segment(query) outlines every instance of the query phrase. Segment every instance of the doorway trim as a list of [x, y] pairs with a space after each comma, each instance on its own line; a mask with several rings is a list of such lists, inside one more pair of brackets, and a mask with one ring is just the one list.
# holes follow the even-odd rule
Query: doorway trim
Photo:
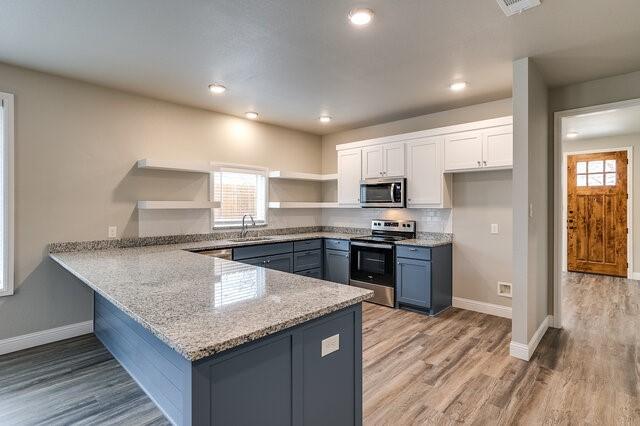
[[[554, 243], [554, 271], [553, 282], [554, 292], [553, 296], [554, 308], [553, 327], [562, 329], [562, 311], [561, 307], [562, 293], [561, 283], [562, 279], [562, 272], [566, 264], [566, 253], [562, 253], [566, 246], [566, 228], [564, 230], [566, 209], [566, 174], [565, 165], [566, 157], [562, 152], [562, 119], [568, 117], [587, 113], [600, 112], [609, 110], [640, 106], [640, 99], [631, 100], [560, 111], [554, 113], [554, 205], [553, 213], [554, 231], [553, 239]], [[629, 194], [627, 225], [629, 229], [627, 249], [628, 253], [627, 257], [629, 265], [628, 278], [633, 278], [633, 185], [633, 160], [631, 147], [622, 147], [603, 150], [593, 150], [589, 152], [607, 152], [627, 150], [629, 163], [628, 176], [628, 185], [627, 189]]]

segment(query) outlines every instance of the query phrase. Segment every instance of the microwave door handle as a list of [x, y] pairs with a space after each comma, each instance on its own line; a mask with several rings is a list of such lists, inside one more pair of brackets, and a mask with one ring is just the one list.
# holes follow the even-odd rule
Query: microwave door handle
[[390, 186], [390, 202], [393, 203], [395, 202], [394, 192], [395, 184], [392, 183]]

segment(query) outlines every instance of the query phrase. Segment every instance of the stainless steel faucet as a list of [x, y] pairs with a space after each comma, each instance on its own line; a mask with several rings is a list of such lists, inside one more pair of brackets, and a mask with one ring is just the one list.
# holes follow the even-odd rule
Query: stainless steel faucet
[[245, 214], [242, 219], [242, 226], [241, 235], [240, 233], [241, 238], [245, 238], [248, 232], [248, 231], [245, 220], [246, 220], [247, 216], [251, 219], [252, 225], [254, 228], [256, 225], [255, 221], [253, 217], [253, 216], [249, 214]]

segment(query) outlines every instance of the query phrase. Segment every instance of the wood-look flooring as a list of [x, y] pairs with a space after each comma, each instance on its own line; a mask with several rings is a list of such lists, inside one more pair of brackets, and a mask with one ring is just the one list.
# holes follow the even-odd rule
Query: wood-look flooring
[[[453, 424], [559, 424], [640, 425], [640, 282], [623, 279], [581, 274], [567, 274], [564, 285], [564, 330], [549, 329], [532, 360], [528, 363], [509, 356], [510, 320], [453, 308], [436, 317], [429, 317], [411, 312], [364, 304], [364, 423], [368, 425]], [[89, 335], [0, 357], [0, 425], [71, 424], [168, 424], [161, 413], [95, 338]]]

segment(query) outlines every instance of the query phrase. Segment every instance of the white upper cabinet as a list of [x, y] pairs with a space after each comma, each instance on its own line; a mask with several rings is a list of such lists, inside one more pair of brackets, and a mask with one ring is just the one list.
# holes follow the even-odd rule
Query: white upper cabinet
[[338, 152], [338, 204], [341, 206], [359, 206], [360, 182], [361, 178], [362, 150], [359, 148], [344, 150]]
[[403, 143], [386, 144], [382, 146], [384, 162], [384, 177], [405, 177], [405, 144]]
[[445, 137], [445, 144], [444, 167], [446, 171], [462, 170], [482, 167], [482, 159], [483, 145], [481, 132], [477, 132], [473, 131], [449, 135]]
[[513, 165], [513, 130], [512, 126], [504, 126], [486, 130], [483, 134], [483, 167], [508, 167]]
[[393, 143], [362, 148], [362, 176], [364, 179], [388, 177], [405, 177], [405, 148], [404, 143]]
[[450, 134], [445, 137], [444, 148], [444, 172], [468, 171], [488, 169], [500, 169], [513, 167], [513, 134], [512, 125], [506, 125], [475, 131]]
[[447, 208], [451, 207], [451, 199], [449, 191], [451, 177], [443, 174], [442, 149], [445, 137], [435, 137], [415, 140], [407, 143], [407, 208], [430, 207]]
[[381, 146], [373, 146], [373, 147], [362, 148], [362, 176], [364, 179], [377, 178], [383, 177], [384, 174], [383, 153]]

